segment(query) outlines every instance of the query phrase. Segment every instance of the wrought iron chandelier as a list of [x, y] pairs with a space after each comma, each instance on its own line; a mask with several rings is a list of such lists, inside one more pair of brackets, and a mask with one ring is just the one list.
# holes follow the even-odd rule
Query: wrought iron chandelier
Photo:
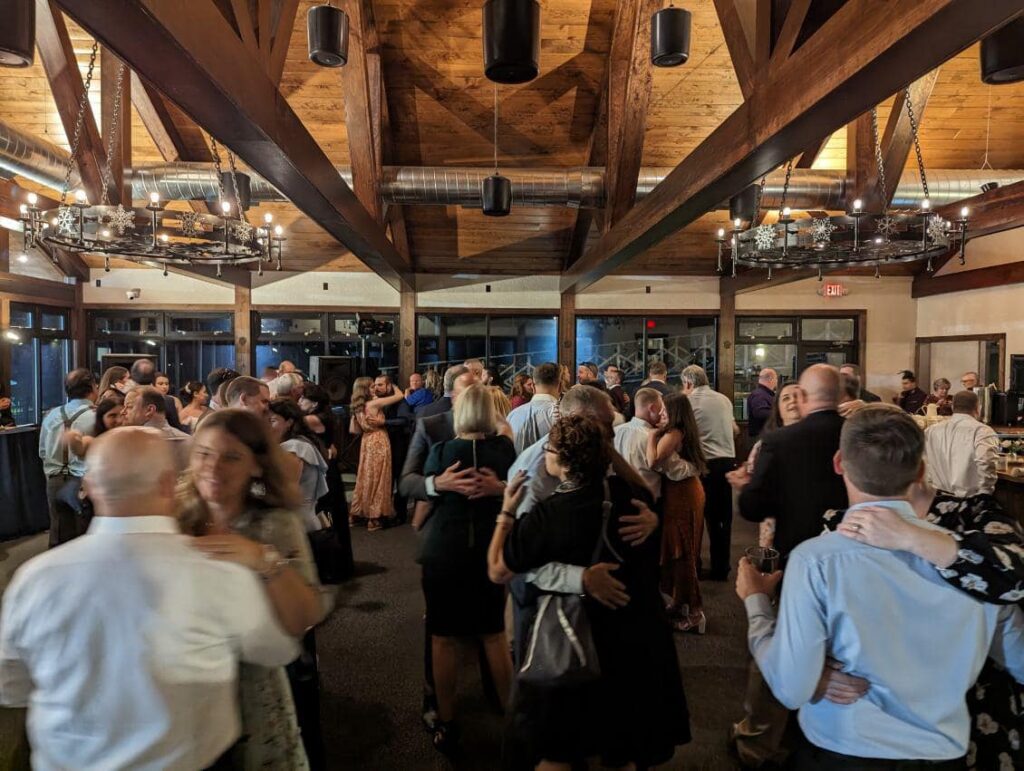
[[[786, 202], [793, 162], [788, 161], [778, 221], [744, 228], [742, 219], [735, 218], [731, 229], [719, 228], [716, 239], [718, 251], [717, 270], [722, 273], [724, 254], [728, 248], [733, 277], [738, 265], [767, 269], [769, 281], [775, 269], [817, 269], [819, 282], [825, 271], [839, 268], [873, 266], [876, 277], [880, 277], [880, 268], [885, 265], [927, 260], [927, 270], [932, 272], [932, 260], [945, 254], [958, 243], [960, 263], [965, 265], [965, 250], [969, 211], [963, 206], [958, 220], [947, 221], [932, 210], [929, 199], [927, 178], [919, 142], [918, 126], [908, 88], [904, 95], [924, 196], [918, 211], [900, 212], [888, 209], [889, 198], [877, 125], [877, 109], [872, 110], [872, 132], [880, 198], [884, 209], [878, 214], [865, 211], [861, 198], [855, 200], [846, 215], [795, 220]], [[762, 177], [758, 188], [752, 221], [758, 221], [766, 178]]]
[[[126, 65], [120, 64], [112, 113], [111, 130], [106, 146], [106, 164], [101, 170], [103, 191], [99, 205], [91, 205], [84, 190], [77, 190], [69, 201], [70, 183], [80, 144], [88, 96], [99, 45], [93, 44], [70, 148], [64, 182], [55, 216], [49, 218], [53, 211], [40, 210], [38, 196], [31, 192], [20, 210], [26, 249], [41, 244], [68, 251], [103, 255], [108, 272], [111, 257], [151, 266], [162, 266], [166, 276], [170, 265], [212, 266], [220, 276], [223, 267], [257, 263], [261, 276], [264, 263], [274, 263], [276, 270], [281, 270], [284, 240], [283, 228], [273, 225], [273, 216], [267, 212], [261, 225], [255, 226], [247, 221], [241, 189], [248, 176], [237, 170], [234, 154], [227, 150], [229, 172], [224, 174], [217, 142], [211, 136], [211, 148], [220, 188], [220, 215], [168, 209], [157, 193], [151, 193], [148, 205], [141, 209], [110, 204], [108, 191], [115, 186], [111, 163], [122, 114], [121, 94]], [[230, 181], [230, 197], [225, 188], [225, 177]]]

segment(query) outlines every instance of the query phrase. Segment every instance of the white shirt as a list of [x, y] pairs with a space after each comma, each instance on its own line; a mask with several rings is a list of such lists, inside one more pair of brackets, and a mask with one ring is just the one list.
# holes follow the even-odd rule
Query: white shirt
[[183, 472], [189, 466], [192, 439], [191, 435], [169, 425], [165, 416], [159, 415], [144, 423], [145, 427], [159, 431], [170, 444], [179, 472]]
[[733, 408], [732, 402], [724, 395], [713, 390], [708, 386], [698, 386], [688, 396], [700, 434], [701, 445], [707, 459], [735, 458], [735, 442]]
[[278, 626], [261, 583], [254, 573], [236, 564], [211, 560], [192, 548], [171, 517], [96, 517], [84, 536], [33, 558], [17, 571], [4, 596], [0, 629], [0, 704], [29, 707], [27, 725], [35, 771], [195, 770], [212, 764], [241, 734], [236, 680], [239, 660], [267, 666], [283, 666], [299, 653], [298, 643]]
[[507, 421], [513, 432], [515, 449], [518, 454], [548, 434], [555, 420], [557, 401], [552, 395], [538, 393], [528, 402], [510, 411], [507, 417]]
[[928, 481], [934, 487], [960, 497], [993, 492], [997, 481], [996, 460], [998, 453], [998, 440], [993, 429], [968, 414], [954, 414], [949, 419], [928, 428], [925, 435], [925, 451]]
[[[95, 411], [93, 403], [86, 399], [74, 399], [61, 406], [50, 410], [43, 419], [40, 429], [39, 455], [43, 460], [43, 468], [46, 476], [54, 476], [62, 472], [64, 447], [62, 442], [65, 416], [67, 420], [77, 417], [69, 427], [86, 435], [92, 435], [95, 425]], [[85, 460], [75, 454], [68, 448], [68, 470], [71, 475], [78, 477], [85, 476]]]
[[652, 429], [649, 423], [641, 418], [635, 417], [628, 422], [616, 427], [614, 431], [614, 447], [633, 468], [635, 468], [650, 489], [655, 500], [660, 499], [662, 480], [661, 474], [651, 468], [648, 463], [647, 454], [648, 439]]

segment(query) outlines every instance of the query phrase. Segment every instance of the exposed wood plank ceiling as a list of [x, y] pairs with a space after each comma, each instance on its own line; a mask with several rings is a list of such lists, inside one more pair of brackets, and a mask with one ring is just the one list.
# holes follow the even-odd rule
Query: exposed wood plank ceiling
[[[491, 166], [492, 84], [482, 75], [480, 0], [372, 0], [391, 124], [392, 164]], [[505, 166], [576, 166], [588, 163], [600, 89], [606, 76], [616, 0], [542, 0], [541, 76], [529, 84], [501, 87], [500, 160]], [[556, 208], [515, 208], [509, 217], [497, 220], [458, 207], [404, 207], [411, 256], [418, 272], [527, 274], [560, 271], [570, 251], [577, 212]], [[684, 4], [693, 14], [691, 55], [684, 67], [654, 70], [642, 154], [643, 166], [675, 166], [734, 111], [743, 100], [713, 0], [689, 0]], [[977, 45], [942, 65], [921, 126], [924, 161], [932, 168], [979, 169], [988, 143], [988, 161], [994, 168], [1024, 168], [1024, 84], [990, 87], [980, 83]], [[332, 162], [348, 167], [351, 156], [345, 122], [345, 103], [341, 74], [312, 65], [306, 58], [305, 17], [315, 0], [300, 0], [280, 81], [283, 94]], [[64, 131], [39, 57], [29, 70], [0, 70], [0, 114], [8, 123], [67, 147]], [[713, 233], [725, 214], [705, 216], [638, 257], [623, 270], [630, 273], [703, 274], [714, 273]], [[315, 224], [288, 204], [266, 204], [254, 216], [270, 210], [288, 230], [287, 261], [291, 269], [365, 270], [363, 265]], [[134, 107], [132, 111], [132, 162], [159, 163], [164, 159]], [[823, 146], [814, 168], [846, 168], [846, 131], [837, 131]], [[92, 39], [68, 18], [68, 30], [80, 68], [84, 71]], [[99, 71], [90, 92], [94, 113], [100, 114]], [[593, 226], [585, 248], [593, 247], [600, 230]], [[886, 119], [891, 99], [880, 104], [880, 121]], [[991, 96], [991, 130], [985, 136]]]

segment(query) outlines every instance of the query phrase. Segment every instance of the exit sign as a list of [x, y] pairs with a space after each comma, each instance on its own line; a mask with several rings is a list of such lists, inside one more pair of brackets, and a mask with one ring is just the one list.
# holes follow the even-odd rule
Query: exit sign
[[838, 282], [825, 282], [818, 288], [817, 293], [821, 296], [827, 298], [836, 298], [846, 296], [848, 293], [848, 289], [842, 284]]

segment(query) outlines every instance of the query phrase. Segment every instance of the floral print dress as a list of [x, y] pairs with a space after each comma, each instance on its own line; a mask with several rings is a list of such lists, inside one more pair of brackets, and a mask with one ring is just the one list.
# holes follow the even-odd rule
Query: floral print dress
[[[1007, 515], [991, 495], [978, 495], [963, 499], [937, 493], [926, 520], [947, 530], [960, 544], [957, 560], [939, 573], [952, 586], [985, 602], [1000, 604], [1020, 603], [1024, 598], [1024, 530], [1014, 518]], [[967, 764], [971, 771], [1013, 771], [1024, 768], [1024, 750], [1021, 745], [1024, 732], [1024, 687], [990, 657], [986, 663], [975, 685], [966, 695], [972, 722]], [[829, 511], [825, 516], [826, 529], [833, 531], [842, 520], [844, 511]]]

